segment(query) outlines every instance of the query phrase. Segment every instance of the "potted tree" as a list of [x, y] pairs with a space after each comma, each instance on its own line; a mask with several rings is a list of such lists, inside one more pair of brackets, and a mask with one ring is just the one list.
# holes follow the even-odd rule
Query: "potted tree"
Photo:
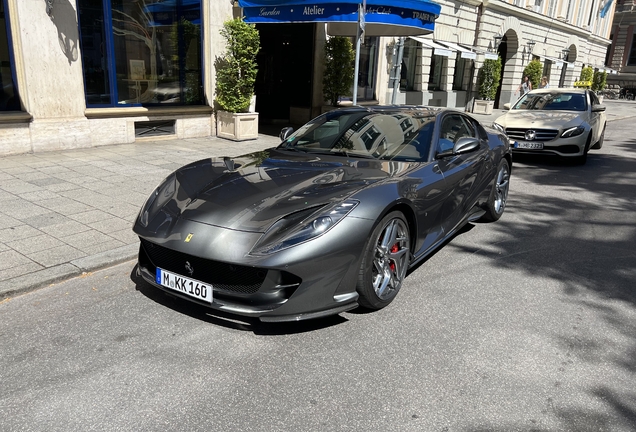
[[248, 111], [254, 94], [254, 88], [257, 72], [256, 56], [260, 48], [259, 34], [255, 26], [245, 23], [240, 17], [225, 22], [220, 32], [226, 42], [226, 53], [216, 61], [216, 103], [218, 108], [217, 113], [217, 136], [238, 141], [258, 138], [258, 113]]
[[607, 72], [601, 72], [597, 70], [594, 72], [593, 77], [591, 88], [597, 95], [600, 103], [602, 103], [604, 98], [602, 92], [605, 89], [607, 81]]
[[477, 79], [479, 99], [475, 100], [473, 106], [473, 113], [480, 114], [491, 114], [494, 106], [494, 101], [500, 80], [501, 70], [501, 59], [497, 58], [496, 60], [490, 59], [486, 59], [483, 64], [478, 73], [478, 81]]
[[593, 67], [587, 66], [582, 68], [580, 75], [579, 80], [574, 83], [574, 87], [580, 87], [589, 88], [593, 85], [594, 72]]
[[323, 94], [325, 99], [331, 105], [325, 109], [333, 109], [333, 107], [337, 107], [341, 96], [347, 96], [351, 95], [351, 89], [354, 79], [354, 65], [355, 53], [351, 41], [345, 37], [338, 36], [332, 37], [325, 43], [324, 56]]

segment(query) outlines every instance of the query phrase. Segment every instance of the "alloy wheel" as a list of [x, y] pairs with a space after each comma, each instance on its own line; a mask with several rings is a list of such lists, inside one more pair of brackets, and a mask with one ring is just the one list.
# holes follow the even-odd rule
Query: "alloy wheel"
[[409, 261], [409, 239], [408, 228], [402, 219], [394, 218], [387, 223], [378, 239], [374, 256], [372, 268], [372, 283], [375, 293], [379, 299], [386, 300], [394, 296], [399, 289], [406, 274]]

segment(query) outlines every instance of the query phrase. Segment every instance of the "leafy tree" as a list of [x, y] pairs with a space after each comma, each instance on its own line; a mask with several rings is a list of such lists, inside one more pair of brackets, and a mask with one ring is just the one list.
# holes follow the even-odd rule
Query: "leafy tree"
[[535, 89], [539, 88], [540, 83], [542, 76], [543, 70], [543, 66], [540, 61], [535, 59], [535, 60], [530, 61], [523, 71], [523, 77], [528, 76], [530, 81], [532, 84], [532, 88]]
[[607, 72], [594, 71], [591, 89], [596, 92], [603, 90], [605, 88], [607, 80]]
[[580, 81], [589, 82], [593, 81], [593, 79], [594, 71], [592, 67], [588, 66], [583, 68], [582, 69], [580, 75]]
[[501, 58], [497, 58], [496, 60], [486, 59], [483, 64], [478, 73], [478, 92], [481, 99], [486, 100], [494, 100], [496, 96], [496, 93], [500, 83], [502, 63], [501, 62]]
[[254, 25], [247, 24], [239, 18], [224, 22], [220, 34], [226, 39], [226, 52], [216, 63], [217, 74], [216, 87], [216, 102], [222, 110], [234, 113], [239, 112], [245, 112], [249, 107], [251, 98], [254, 92], [254, 86], [257, 74], [256, 56], [260, 48], [259, 34]]
[[323, 92], [325, 100], [329, 101], [332, 106], [337, 106], [340, 96], [347, 96], [351, 95], [351, 89], [354, 79], [354, 65], [355, 53], [351, 41], [345, 37], [331, 37], [325, 44], [324, 55], [325, 66], [323, 80]]

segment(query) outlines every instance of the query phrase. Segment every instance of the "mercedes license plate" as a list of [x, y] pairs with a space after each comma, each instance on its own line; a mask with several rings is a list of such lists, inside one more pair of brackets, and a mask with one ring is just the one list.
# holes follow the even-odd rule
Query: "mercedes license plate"
[[543, 149], [543, 143], [537, 142], [533, 142], [517, 141], [515, 147], [521, 149], [532, 149], [534, 150], [539, 149], [539, 150]]
[[170, 289], [206, 302], [211, 303], [213, 299], [212, 286], [203, 282], [185, 277], [165, 270], [157, 267], [156, 272], [156, 283]]

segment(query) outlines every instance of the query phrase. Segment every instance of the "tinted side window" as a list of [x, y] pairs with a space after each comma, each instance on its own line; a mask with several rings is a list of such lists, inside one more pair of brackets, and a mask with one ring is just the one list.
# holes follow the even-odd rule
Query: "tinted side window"
[[596, 96], [593, 92], [588, 92], [589, 95], [591, 100], [591, 104], [594, 105], [598, 105], [600, 102]]
[[475, 137], [476, 135], [474, 128], [465, 121], [461, 115], [457, 114], [447, 116], [442, 120], [438, 142], [438, 152], [444, 152], [452, 149], [454, 145], [460, 138], [467, 137]]

